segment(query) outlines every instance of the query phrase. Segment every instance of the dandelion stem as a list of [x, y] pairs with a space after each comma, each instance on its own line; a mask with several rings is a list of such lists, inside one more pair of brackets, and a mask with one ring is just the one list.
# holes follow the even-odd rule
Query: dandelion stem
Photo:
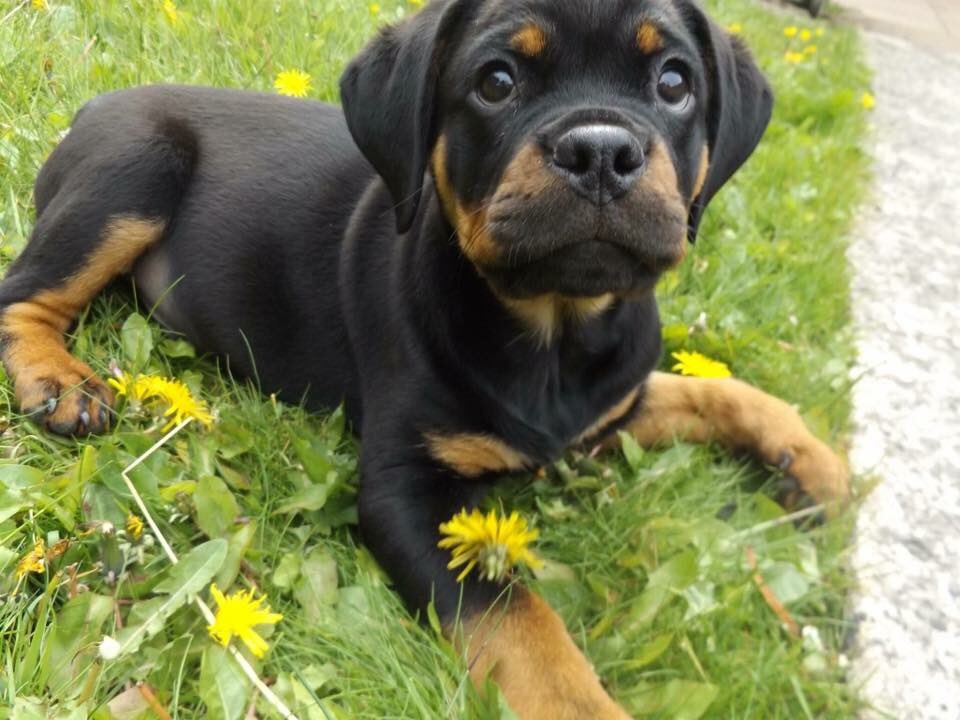
[[[171, 564], [177, 565], [180, 560], [160, 530], [128, 475], [133, 470], [141, 464], [190, 423], [194, 418], [187, 418], [167, 433], [150, 448], [137, 458], [121, 472], [121, 476], [143, 516]], [[232, 644], [225, 648], [233, 657], [254, 686], [285, 720], [300, 720], [272, 690], [264, 683], [244, 656]], [[194, 601], [206, 621], [211, 624], [216, 620], [214, 614], [210, 608], [199, 596], [195, 596]]]

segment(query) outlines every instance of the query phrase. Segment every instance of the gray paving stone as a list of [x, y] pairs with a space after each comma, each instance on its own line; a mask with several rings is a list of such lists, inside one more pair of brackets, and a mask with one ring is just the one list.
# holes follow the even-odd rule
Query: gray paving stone
[[860, 510], [851, 561], [859, 588], [851, 599], [851, 615], [858, 620], [851, 677], [875, 708], [864, 713], [863, 718], [891, 717], [906, 720], [960, 720], [960, 352], [960, 168], [960, 54], [926, 50], [904, 40], [868, 33], [865, 37], [869, 60], [875, 71], [875, 189], [848, 252], [853, 270], [853, 306], [861, 363], [855, 370], [854, 413], [857, 427], [850, 458], [855, 470], [884, 478]]

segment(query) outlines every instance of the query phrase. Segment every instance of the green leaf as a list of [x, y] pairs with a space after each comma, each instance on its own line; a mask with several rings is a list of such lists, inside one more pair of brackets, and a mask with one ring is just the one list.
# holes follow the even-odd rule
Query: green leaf
[[685, 589], [697, 579], [697, 559], [694, 552], [688, 551], [675, 556], [655, 570], [649, 577], [647, 585], [639, 597], [633, 604], [628, 614], [629, 628], [635, 630], [651, 622], [670, 599]]
[[167, 577], [155, 586], [154, 591], [167, 595], [138, 603], [131, 608], [130, 616], [136, 623], [129, 625], [120, 632], [117, 638], [119, 645], [117, 658], [136, 651], [145, 640], [161, 631], [169, 617], [209, 584], [224, 562], [227, 550], [227, 541], [218, 538], [195, 547], [176, 565], [167, 571]]
[[202, 653], [199, 680], [199, 694], [207, 709], [207, 717], [213, 720], [237, 720], [242, 717], [248, 703], [251, 690], [251, 683], [238, 664], [229, 654], [226, 649], [216, 644], [209, 644]]
[[778, 561], [762, 565], [761, 573], [767, 586], [772, 590], [779, 600], [785, 604], [794, 602], [802, 598], [810, 591], [811, 581], [791, 563]]
[[67, 601], [57, 614], [54, 630], [49, 637], [49, 646], [44, 661], [48, 687], [55, 697], [72, 696], [72, 690], [80, 689], [72, 685], [78, 681], [82, 683], [87, 677], [79, 671], [88, 667], [91, 655], [96, 652], [95, 642], [99, 639], [103, 624], [114, 612], [115, 600], [111, 597], [89, 592], [82, 593]]
[[316, 483], [326, 483], [330, 472], [335, 469], [328, 450], [321, 450], [316, 447], [305, 436], [295, 435], [291, 441], [298, 458], [308, 476]]
[[298, 552], [291, 552], [283, 555], [278, 565], [272, 574], [271, 579], [274, 586], [283, 589], [290, 589], [295, 581], [301, 575], [301, 568], [303, 560], [302, 555]]
[[635, 472], [641, 467], [644, 455], [644, 451], [640, 446], [636, 439], [631, 434], [624, 431], [619, 431], [618, 436], [621, 442], [622, 451], [627, 462], [631, 469]]
[[214, 432], [218, 455], [225, 460], [230, 460], [251, 450], [256, 445], [256, 439], [253, 433], [245, 426], [231, 420], [220, 420]]
[[316, 547], [304, 558], [301, 568], [301, 574], [294, 586], [294, 596], [304, 609], [307, 620], [318, 621], [327, 616], [327, 610], [338, 601], [338, 578], [336, 561], [327, 551], [320, 547]]
[[320, 510], [326, 505], [337, 479], [335, 473], [331, 473], [332, 481], [319, 484], [312, 484], [302, 489], [290, 497], [273, 511], [274, 515], [295, 513], [303, 511], [313, 511]]
[[215, 580], [219, 588], [225, 590], [231, 586], [239, 573], [240, 565], [256, 534], [257, 524], [255, 520], [251, 520], [232, 534], [228, 540], [227, 556]]
[[121, 329], [121, 338], [124, 355], [132, 371], [138, 372], [145, 368], [150, 358], [154, 345], [153, 333], [146, 319], [138, 313], [132, 313], [124, 323]]
[[225, 536], [232, 527], [240, 512], [239, 506], [233, 494], [224, 481], [212, 474], [200, 477], [193, 495], [196, 512], [197, 525], [209, 537], [213, 538]]
[[640, 648], [634, 656], [625, 664], [625, 669], [634, 670], [644, 667], [656, 661], [671, 645], [674, 637], [673, 633], [665, 633], [656, 636]]
[[172, 359], [183, 358], [196, 358], [196, 351], [194, 346], [185, 340], [179, 338], [175, 339], [168, 338], [161, 341], [160, 346], [160, 351], [167, 357]]
[[637, 687], [626, 700], [625, 705], [633, 715], [655, 715], [673, 720], [697, 720], [704, 715], [719, 693], [719, 688], [714, 685], [677, 679], [663, 684], [645, 684]]

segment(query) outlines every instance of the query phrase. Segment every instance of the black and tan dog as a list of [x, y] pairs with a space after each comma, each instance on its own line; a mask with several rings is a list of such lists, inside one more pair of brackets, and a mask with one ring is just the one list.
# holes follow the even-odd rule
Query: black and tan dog
[[461, 591], [438, 544], [438, 524], [477, 501], [492, 477], [549, 464], [571, 445], [599, 442], [626, 428], [647, 445], [678, 436], [752, 450], [764, 462], [788, 466], [802, 488], [819, 501], [843, 500], [847, 486], [845, 467], [786, 404], [736, 381], [685, 379], [653, 373], [660, 351], [660, 327], [652, 289], [659, 275], [682, 260], [709, 200], [750, 155], [768, 123], [772, 93], [745, 49], [713, 24], [691, 0], [436, 0], [416, 16], [384, 31], [351, 63], [342, 80], [343, 108], [252, 93], [183, 87], [147, 87], [108, 94], [89, 102], [41, 172], [35, 190], [37, 221], [31, 241], [0, 286], [2, 356], [21, 408], [57, 434], [101, 432], [110, 425], [112, 394], [88, 366], [68, 353], [63, 336], [90, 299], [119, 274], [132, 273], [140, 297], [166, 325], [283, 397], [327, 409], [343, 401], [362, 440], [360, 514], [362, 536], [412, 609], [433, 600], [446, 624], [461, 639], [475, 680], [492, 673], [521, 718], [614, 718], [626, 715], [608, 696], [554, 613], [532, 593], [517, 590], [481, 621], [502, 588], [476, 580], [464, 584], [460, 624], [455, 621]]

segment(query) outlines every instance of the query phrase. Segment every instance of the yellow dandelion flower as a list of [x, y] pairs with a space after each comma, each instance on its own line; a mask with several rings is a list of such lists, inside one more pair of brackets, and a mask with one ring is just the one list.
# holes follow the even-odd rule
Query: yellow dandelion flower
[[876, 103], [875, 97], [869, 92], [864, 92], [861, 98], [861, 103], [862, 107], [866, 110], [874, 110]]
[[788, 38], [792, 38], [796, 37], [799, 31], [796, 26], [789, 26], [784, 28], [783, 32], [784, 36]]
[[380, 14], [381, 8], [378, 3], [371, 3], [368, 7], [369, 11], [371, 15], [376, 16]]
[[809, 29], [805, 29], [799, 32], [799, 37], [802, 42], [808, 42], [813, 38], [813, 34]]
[[424, 2], [424, 0], [408, 0], [409, 4], [410, 4], [418, 8], [423, 6]]
[[163, 12], [167, 20], [170, 24], [175, 26], [179, 23], [180, 19], [178, 8], [173, 0], [163, 0], [162, 7]]
[[311, 87], [311, 78], [309, 74], [305, 72], [297, 70], [287, 70], [279, 73], [275, 81], [274, 86], [275, 90], [281, 94], [293, 97], [306, 97]]
[[541, 566], [541, 562], [527, 546], [538, 537], [537, 529], [528, 529], [526, 521], [516, 512], [512, 512], [509, 517], [500, 517], [495, 510], [485, 515], [476, 509], [469, 513], [464, 509], [449, 521], [441, 524], [438, 529], [444, 537], [438, 542], [438, 547], [451, 550], [452, 558], [447, 569], [464, 568], [456, 579], [461, 583], [473, 568], [477, 567], [482, 578], [489, 581], [502, 581], [515, 565], [523, 564], [535, 569]]
[[107, 383], [116, 391], [118, 395], [123, 396], [135, 401], [141, 402], [147, 399], [147, 395], [148, 387], [141, 377], [135, 378], [128, 373], [124, 372], [113, 378], [108, 378]]
[[674, 372], [678, 372], [685, 376], [704, 378], [727, 378], [732, 376], [728, 366], [722, 362], [714, 360], [696, 352], [681, 351], [672, 353], [672, 357], [678, 361], [672, 368]]
[[128, 536], [135, 541], [140, 539], [144, 528], [144, 523], [139, 517], [132, 513], [127, 516], [125, 525]]
[[737, 35], [741, 34], [743, 29], [742, 24], [738, 22], [733, 22], [727, 26], [728, 32], [732, 34]]
[[18, 560], [15, 570], [15, 575], [19, 581], [29, 573], [43, 573], [45, 569], [45, 559], [46, 555], [45, 544], [42, 538], [35, 539], [34, 547]]
[[804, 60], [806, 56], [801, 52], [788, 51], [784, 56], [784, 60], [789, 64], [799, 64]]
[[817, 28], [815, 32], [815, 36], [819, 38], [824, 37], [826, 33], [823, 27], [820, 28]]
[[47, 8], [47, 4], [46, 0], [31, 0], [31, 6], [36, 10], [44, 10]]
[[168, 431], [188, 418], [192, 418], [207, 427], [213, 424], [213, 418], [204, 402], [194, 397], [187, 386], [183, 382], [174, 379], [158, 377], [152, 377], [150, 386], [151, 396], [157, 398], [157, 402], [167, 406], [162, 415], [168, 419], [168, 423], [162, 428], [162, 432]]
[[205, 402], [194, 397], [187, 386], [179, 380], [156, 376], [138, 376], [134, 378], [127, 373], [121, 373], [119, 377], [109, 379], [108, 383], [121, 395], [154, 408], [162, 409], [162, 416], [169, 420], [162, 429], [165, 433], [188, 418], [193, 418], [208, 428], [213, 422], [213, 418]]
[[812, 56], [818, 52], [818, 45], [813, 44], [806, 46], [803, 50], [803, 54], [807, 56]]
[[271, 612], [269, 606], [264, 606], [265, 598], [253, 599], [253, 590], [238, 591], [227, 597], [217, 588], [216, 584], [211, 584], [210, 591], [218, 606], [213, 624], [209, 625], [207, 629], [211, 637], [225, 647], [234, 636], [240, 639], [255, 657], [262, 658], [269, 648], [268, 644], [253, 628], [258, 625], [275, 624], [284, 618], [281, 614]]

